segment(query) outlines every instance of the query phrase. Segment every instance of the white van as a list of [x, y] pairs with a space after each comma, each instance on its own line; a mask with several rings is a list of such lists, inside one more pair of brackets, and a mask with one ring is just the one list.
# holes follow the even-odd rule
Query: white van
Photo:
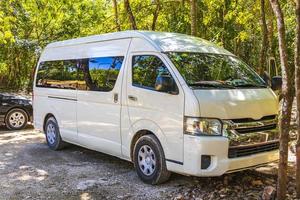
[[173, 33], [138, 31], [125, 31], [51, 43], [44, 49], [37, 66], [34, 84], [34, 126], [45, 132], [47, 143], [52, 150], [59, 150], [68, 142], [118, 157], [133, 162], [138, 175], [145, 183], [156, 184], [166, 181], [172, 172], [196, 176], [219, 176], [223, 174], [255, 167], [278, 160], [278, 130], [277, 125], [278, 101], [276, 96], [260, 77], [243, 62], [231, 53], [207, 41], [186, 35]]

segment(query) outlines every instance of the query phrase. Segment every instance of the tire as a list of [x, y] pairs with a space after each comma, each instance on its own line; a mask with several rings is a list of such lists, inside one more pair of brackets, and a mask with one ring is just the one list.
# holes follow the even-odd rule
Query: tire
[[53, 117], [49, 117], [46, 122], [45, 127], [45, 134], [48, 147], [52, 150], [59, 150], [63, 149], [66, 145], [66, 144], [62, 139], [60, 133], [58, 124], [55, 118]]
[[167, 170], [165, 158], [163, 150], [157, 138], [153, 135], [145, 135], [140, 138], [137, 141], [134, 148], [133, 160], [135, 169], [138, 175], [143, 182], [154, 185], [162, 183], [169, 179], [171, 173]]
[[5, 120], [5, 124], [8, 129], [13, 130], [20, 130], [26, 127], [26, 126], [28, 122], [28, 118], [29, 118], [26, 112], [22, 109], [18, 108], [13, 108], [15, 109], [11, 109], [7, 114]]

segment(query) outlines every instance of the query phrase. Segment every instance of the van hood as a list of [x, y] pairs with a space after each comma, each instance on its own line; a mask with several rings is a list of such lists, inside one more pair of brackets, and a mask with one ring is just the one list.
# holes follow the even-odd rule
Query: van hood
[[255, 120], [260, 119], [265, 116], [277, 114], [278, 112], [278, 99], [272, 90], [268, 88], [260, 88], [256, 89], [235, 89], [197, 90], [193, 90], [193, 91], [199, 102], [200, 110], [201, 117], [207, 117], [223, 119], [230, 119], [251, 118]]

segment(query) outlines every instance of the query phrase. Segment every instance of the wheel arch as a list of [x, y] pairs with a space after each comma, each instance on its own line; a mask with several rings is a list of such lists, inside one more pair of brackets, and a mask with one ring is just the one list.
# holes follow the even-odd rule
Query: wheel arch
[[44, 118], [43, 121], [43, 130], [45, 133], [45, 128], [47, 119], [51, 117], [54, 117], [56, 119], [53, 113], [47, 113]]
[[133, 161], [133, 153], [134, 147], [139, 138], [140, 138], [145, 135], [151, 135], [155, 136], [162, 148], [163, 152], [166, 158], [168, 155], [168, 149], [167, 140], [161, 129], [153, 122], [149, 120], [141, 120], [137, 122], [131, 127], [132, 129], [134, 134], [132, 136], [130, 142], [130, 160]]

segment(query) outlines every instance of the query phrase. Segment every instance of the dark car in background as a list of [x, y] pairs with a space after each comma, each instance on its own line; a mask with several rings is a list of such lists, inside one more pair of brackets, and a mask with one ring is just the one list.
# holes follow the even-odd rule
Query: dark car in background
[[0, 93], [0, 124], [5, 124], [8, 129], [13, 130], [19, 130], [25, 128], [28, 122], [33, 120], [32, 119], [33, 110], [32, 107], [32, 103], [30, 99], [21, 96], [5, 93]]

